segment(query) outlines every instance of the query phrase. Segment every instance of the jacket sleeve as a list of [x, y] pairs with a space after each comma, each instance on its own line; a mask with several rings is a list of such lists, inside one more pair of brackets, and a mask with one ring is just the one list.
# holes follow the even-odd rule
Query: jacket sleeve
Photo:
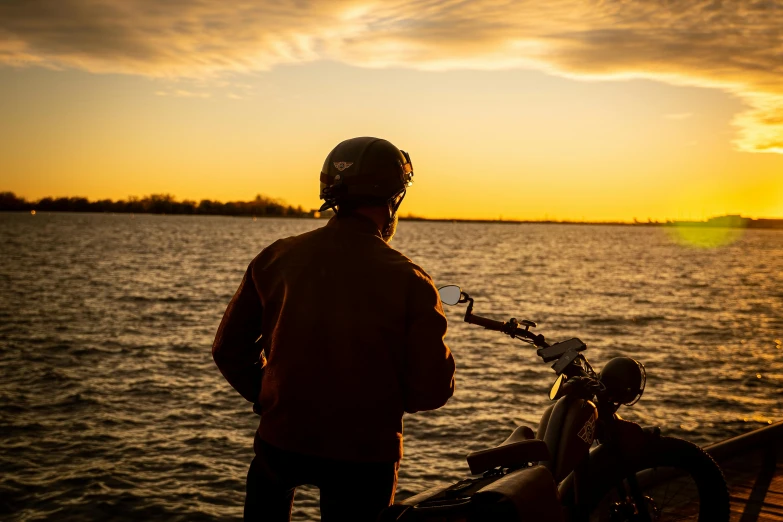
[[265, 360], [261, 352], [261, 343], [256, 342], [261, 334], [262, 316], [263, 308], [253, 281], [251, 262], [238, 289], [227, 307], [217, 332], [212, 348], [213, 359], [221, 372], [234, 389], [238, 391], [246, 400], [254, 403], [258, 401]]
[[409, 413], [425, 410], [432, 410], [443, 406], [455, 391], [455, 363], [452, 355], [444, 340], [447, 328], [447, 323], [437, 290], [428, 276], [417, 271], [408, 297], [405, 366], [405, 399], [404, 410]]

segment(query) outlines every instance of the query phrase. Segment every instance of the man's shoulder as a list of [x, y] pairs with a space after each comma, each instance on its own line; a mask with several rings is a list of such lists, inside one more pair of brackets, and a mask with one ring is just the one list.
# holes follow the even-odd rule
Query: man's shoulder
[[[325, 226], [301, 234], [279, 239], [264, 248], [254, 259], [251, 263], [257, 267], [269, 266], [275, 262], [286, 259], [292, 255], [298, 255], [312, 253], [316, 250], [327, 248], [325, 244], [330, 244], [332, 248], [337, 248], [332, 244], [337, 236], [334, 231]], [[410, 278], [432, 285], [432, 279], [424, 269], [404, 254], [383, 241], [381, 238], [368, 235], [362, 235], [359, 244], [363, 245], [360, 250], [370, 263], [376, 263], [406, 279]], [[339, 248], [333, 255], [339, 257], [347, 254]]]
[[261, 250], [256, 256], [251, 263], [253, 265], [266, 264], [282, 256], [287, 252], [295, 248], [299, 245], [308, 243], [324, 233], [324, 228], [322, 227], [300, 234], [278, 239], [273, 242]]
[[275, 241], [266, 248], [274, 250], [286, 250], [296, 246], [296, 245], [310, 242], [327, 233], [325, 227], [321, 227], [299, 234], [282, 238]]
[[386, 250], [388, 258], [400, 272], [406, 273], [413, 279], [425, 281], [432, 285], [432, 279], [428, 273], [423, 268], [401, 252], [389, 246]]

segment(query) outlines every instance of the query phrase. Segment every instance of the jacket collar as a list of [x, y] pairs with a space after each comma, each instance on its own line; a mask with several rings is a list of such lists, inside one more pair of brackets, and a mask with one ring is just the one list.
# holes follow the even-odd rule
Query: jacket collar
[[373, 220], [360, 214], [353, 213], [348, 215], [334, 215], [325, 226], [333, 228], [352, 232], [370, 234], [382, 238], [381, 232]]

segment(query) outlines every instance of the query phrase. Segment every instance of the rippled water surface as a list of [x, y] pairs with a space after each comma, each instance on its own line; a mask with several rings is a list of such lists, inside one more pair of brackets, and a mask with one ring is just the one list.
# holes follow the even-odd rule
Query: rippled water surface
[[[257, 419], [248, 404], [228, 386], [212, 362], [210, 348], [217, 325], [251, 258], [273, 240], [324, 225], [322, 221], [201, 217], [0, 213], [0, 515], [3, 520], [83, 519], [223, 520], [241, 518], [244, 484]], [[645, 362], [648, 373], [647, 391], [639, 404], [621, 411], [629, 418], [705, 445], [783, 418], [783, 232], [751, 230], [729, 245], [705, 250], [679, 245], [661, 228], [556, 225], [499, 225], [401, 222], [394, 245], [427, 270], [438, 284], [458, 283], [476, 299], [475, 312], [503, 321], [511, 316], [538, 321], [538, 331], [554, 341], [577, 336], [589, 345], [586, 355], [597, 366], [622, 353]], [[444, 409], [405, 417], [405, 457], [401, 467], [398, 500], [441, 482], [458, 480], [467, 474], [464, 454], [498, 443], [518, 424], [537, 425], [554, 375], [529, 346], [461, 322], [464, 308], [448, 308], [449, 342], [457, 362], [457, 392]], [[302, 487], [297, 493], [294, 519], [318, 519], [317, 490]]]

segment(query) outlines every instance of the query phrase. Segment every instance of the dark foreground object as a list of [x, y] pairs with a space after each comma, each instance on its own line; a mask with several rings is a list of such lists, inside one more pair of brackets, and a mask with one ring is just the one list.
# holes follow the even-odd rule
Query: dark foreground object
[[[730, 501], [730, 522], [783, 522], [783, 421], [707, 447], [703, 450], [720, 464], [728, 486]], [[693, 483], [683, 482], [682, 477], [672, 466], [683, 469], [683, 462], [674, 463], [690, 452], [679, 454], [673, 447], [663, 453], [670, 456], [674, 462], [660, 464], [668, 467], [648, 469], [639, 474], [638, 478], [643, 487], [648, 487], [654, 498], [664, 498], [667, 494], [661, 492], [670, 490], [680, 497], [678, 503], [668, 508], [660, 520], [698, 520], [698, 513], [694, 511], [694, 505], [698, 506], [700, 496]], [[590, 520], [602, 520], [608, 517], [600, 515], [600, 505]], [[510, 512], [506, 517], [500, 516], [499, 520], [517, 520]], [[710, 493], [700, 495], [709, 503]], [[388, 520], [396, 520], [393, 514], [389, 513]], [[417, 498], [412, 496], [406, 503]], [[538, 494], [533, 494], [531, 500], [536, 498]], [[529, 520], [538, 520], [537, 515]], [[482, 482], [477, 488], [484, 487]], [[401, 509], [403, 505], [395, 505]], [[682, 441], [675, 442], [687, 444]]]
[[783, 421], [755, 431], [705, 448], [721, 466], [729, 488], [731, 504], [731, 522], [783, 522]]
[[289, 520], [296, 486], [307, 484], [317, 486], [320, 490], [321, 520], [325, 522], [357, 520], [375, 520], [379, 512], [393, 501], [397, 478], [399, 461], [384, 463], [355, 463], [318, 458], [285, 451], [263, 442], [258, 445], [258, 452], [251, 464], [247, 480], [247, 494], [244, 513], [244, 520], [276, 522]]

